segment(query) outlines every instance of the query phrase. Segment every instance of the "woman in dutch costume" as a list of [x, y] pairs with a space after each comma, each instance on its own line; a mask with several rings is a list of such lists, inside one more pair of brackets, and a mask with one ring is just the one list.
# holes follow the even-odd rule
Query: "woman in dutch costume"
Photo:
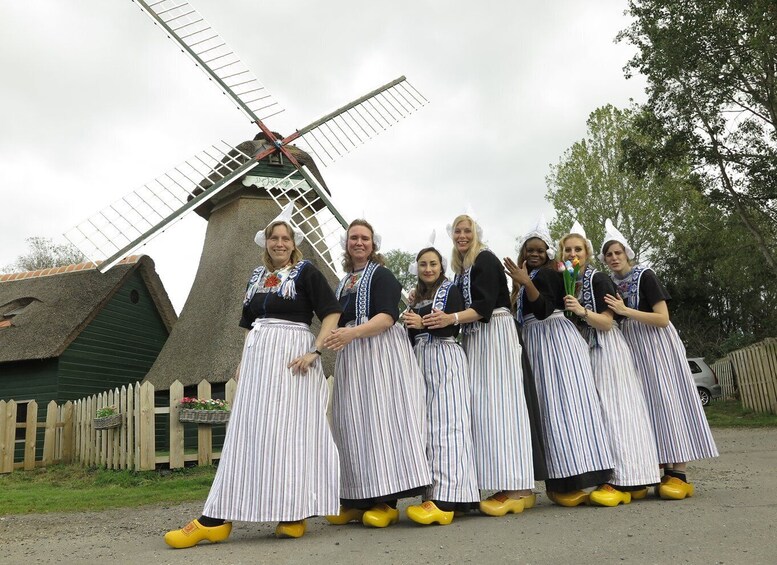
[[423, 504], [408, 507], [406, 513], [411, 520], [424, 525], [435, 523], [446, 525], [451, 523], [456, 509], [479, 502], [480, 498], [475, 470], [471, 428], [471, 395], [468, 365], [464, 351], [455, 339], [459, 332], [459, 325], [453, 325], [433, 330], [426, 327], [427, 316], [435, 312], [451, 313], [464, 310], [460, 290], [445, 277], [446, 263], [439, 251], [433, 247], [434, 233], [428, 247], [419, 252], [414, 263], [410, 265], [409, 272], [417, 274], [418, 279], [411, 306], [403, 316], [415, 352], [416, 358], [425, 378], [427, 427], [426, 451], [432, 475], [432, 484], [423, 495]]
[[575, 506], [588, 502], [588, 494], [582, 489], [606, 483], [612, 474], [613, 462], [589, 359], [587, 345], [573, 324], [563, 313], [565, 292], [562, 276], [554, 267], [555, 249], [545, 222], [543, 217], [522, 239], [517, 263], [505, 258], [504, 265], [515, 286], [519, 288], [515, 308], [535, 380], [540, 408], [548, 476], [545, 482], [548, 498], [562, 506]]
[[619, 329], [613, 312], [605, 304], [605, 297], [617, 295], [614, 284], [606, 274], [596, 271], [589, 263], [593, 249], [581, 226], [576, 223], [571, 232], [561, 239], [562, 261], [578, 261], [581, 267], [576, 296], [565, 295], [566, 310], [575, 314], [577, 324], [588, 344], [593, 373], [614, 460], [613, 477], [588, 494], [591, 504], [610, 507], [630, 503], [632, 498], [641, 499], [647, 495], [647, 486], [657, 484], [660, 480], [657, 454], [651, 422], [648, 412], [641, 379], [634, 366], [630, 349]]
[[472, 395], [472, 429], [476, 471], [479, 489], [498, 491], [480, 502], [480, 512], [494, 517], [521, 512], [535, 504], [531, 433], [523, 384], [520, 347], [517, 334], [509, 312], [509, 296], [505, 274], [497, 257], [481, 243], [483, 231], [469, 214], [457, 216], [448, 230], [453, 241], [452, 266], [456, 275], [454, 281], [461, 291], [464, 302], [462, 310], [455, 312], [436, 311], [426, 316], [423, 322], [427, 328], [434, 330], [460, 324], [462, 328], [462, 342], [469, 364]]
[[694, 486], [686, 480], [686, 467], [688, 461], [718, 456], [718, 452], [696, 390], [687, 360], [685, 348], [676, 330], [670, 321], [667, 303], [670, 295], [650, 268], [630, 264], [635, 255], [623, 236], [608, 219], [605, 225], [605, 236], [600, 255], [612, 272], [612, 278], [620, 294], [605, 297], [606, 304], [616, 314], [624, 318], [620, 324], [623, 335], [630, 347], [636, 368], [641, 378], [656, 440], [659, 461], [665, 468], [658, 490], [659, 497], [666, 499], [681, 500], [694, 494]]
[[338, 328], [327, 337], [324, 344], [337, 352], [332, 403], [332, 430], [341, 456], [341, 504], [339, 512], [327, 517], [331, 524], [340, 525], [360, 520], [366, 526], [385, 527], [398, 522], [397, 500], [401, 498], [420, 495], [432, 481], [425, 453], [425, 424], [424, 381], [403, 328], [397, 324], [402, 287], [389, 270], [382, 266], [382, 257], [376, 253], [381, 241], [368, 222], [355, 219], [346, 231], [344, 265], [347, 274], [335, 292], [344, 310]]
[[[218, 469], [201, 517], [179, 530], [168, 532], [164, 540], [174, 548], [190, 547], [203, 540], [222, 541], [230, 534], [233, 520], [253, 522], [277, 521], [276, 537], [297, 538], [305, 533], [305, 517], [335, 513], [338, 507], [339, 487], [338, 453], [326, 418], [328, 391], [319, 357], [325, 338], [337, 325], [341, 309], [323, 275], [308, 261], [304, 260], [297, 246], [303, 238], [290, 224], [292, 209], [291, 203], [279, 217], [257, 234], [256, 241], [264, 250], [264, 263], [253, 272], [246, 291], [240, 325], [248, 330], [239, 370], [238, 384]], [[314, 312], [321, 321], [321, 329], [317, 338], [309, 331]]]

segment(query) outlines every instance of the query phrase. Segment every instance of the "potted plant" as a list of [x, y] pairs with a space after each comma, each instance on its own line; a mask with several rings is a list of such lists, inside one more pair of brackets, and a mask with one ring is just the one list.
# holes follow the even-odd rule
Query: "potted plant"
[[184, 397], [181, 401], [179, 408], [179, 421], [184, 422], [192, 422], [200, 424], [212, 424], [225, 423], [229, 420], [230, 412], [229, 404], [225, 400], [215, 399], [202, 399], [190, 397]]
[[101, 430], [106, 429], [114, 428], [121, 425], [121, 415], [116, 406], [112, 405], [97, 409], [95, 417], [93, 421], [95, 429]]

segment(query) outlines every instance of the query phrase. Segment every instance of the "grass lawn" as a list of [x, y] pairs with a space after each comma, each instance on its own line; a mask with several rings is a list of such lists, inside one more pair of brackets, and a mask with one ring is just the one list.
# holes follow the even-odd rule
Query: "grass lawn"
[[773, 427], [777, 426], [777, 415], [766, 413], [756, 413], [750, 410], [744, 409], [739, 401], [714, 401], [704, 408], [710, 426], [715, 427]]
[[135, 507], [148, 504], [180, 502], [205, 499], [215, 474], [215, 468], [211, 466], [190, 468], [162, 473], [156, 471], [136, 472], [89, 468], [72, 465], [57, 465], [51, 467], [0, 475], [0, 515], [14, 514], [96, 510], [121, 507]]

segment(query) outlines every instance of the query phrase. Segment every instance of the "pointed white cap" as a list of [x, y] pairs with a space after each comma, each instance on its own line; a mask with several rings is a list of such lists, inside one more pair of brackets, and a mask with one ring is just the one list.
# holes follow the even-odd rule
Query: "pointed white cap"
[[598, 257], [600, 261], [604, 262], [604, 246], [609, 242], [614, 241], [622, 244], [629, 260], [633, 260], [635, 258], [635, 254], [625, 238], [619, 230], [613, 225], [612, 221], [608, 218], [605, 222], [605, 232], [600, 251]]
[[[436, 230], [432, 230], [427, 242], [421, 249], [431, 248], [435, 248], [434, 245], [436, 237]], [[418, 276], [418, 266], [417, 261], [414, 261], [408, 265], [408, 273]], [[442, 258], [442, 272], [445, 273], [448, 267], [448, 262], [445, 256], [441, 252], [440, 255]]]
[[556, 251], [555, 248], [555, 244], [550, 234], [544, 214], [541, 214], [535, 226], [533, 227], [519, 239], [516, 251], [520, 254], [524, 244], [530, 239], [537, 238], [543, 241], [548, 246], [547, 255], [549, 259], [554, 259]]
[[[294, 204], [290, 201], [282, 210], [280, 214], [269, 223], [268, 225], [278, 222], [282, 222], [290, 226], [294, 236], [295, 245], [298, 246], [302, 243], [304, 237], [300, 230], [292, 224], [291, 219], [294, 209]], [[266, 227], [257, 232], [254, 239], [255, 243], [262, 248], [266, 248], [266, 237], [265, 235]]]
[[592, 242], [588, 239], [585, 230], [576, 218], [572, 227], [567, 235], [572, 235], [572, 234], [581, 236], [584, 240], [586, 244], [587, 250], [587, 255], [590, 261], [594, 255]]

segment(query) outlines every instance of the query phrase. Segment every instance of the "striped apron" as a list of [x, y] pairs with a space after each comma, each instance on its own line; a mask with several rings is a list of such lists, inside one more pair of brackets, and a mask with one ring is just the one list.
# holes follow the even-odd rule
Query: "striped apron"
[[425, 452], [426, 424], [423, 377], [415, 360], [405, 330], [395, 324], [387, 330], [376, 336], [354, 340], [337, 354], [332, 402], [333, 435], [340, 453], [341, 483], [341, 497], [345, 499], [360, 499], [375, 498], [430, 485], [432, 481]]
[[630, 350], [619, 329], [615, 326], [608, 331], [589, 330], [596, 332], [597, 345], [589, 349], [594, 378], [601, 404], [605, 427], [608, 433], [614, 461], [613, 473], [609, 483], [618, 486], [638, 486], [658, 483], [660, 479], [655, 439], [652, 423], [649, 417], [641, 380], [635, 369]]
[[596, 471], [613, 469], [613, 461], [592, 372], [587, 345], [576, 328], [559, 310], [544, 320], [537, 320], [532, 314], [524, 317], [523, 337], [534, 374], [542, 418], [542, 427], [545, 444], [549, 479], [561, 479]]
[[463, 350], [452, 337], [441, 338], [425, 333], [416, 336], [414, 349], [418, 363], [425, 378], [426, 393], [427, 435], [426, 450], [433, 481], [424, 496], [425, 500], [466, 503], [480, 501], [474, 462], [470, 410], [471, 394], [467, 361]]
[[306, 324], [274, 319], [258, 319], [246, 338], [241, 363], [238, 385], [219, 466], [203, 511], [204, 516], [221, 519], [257, 522], [299, 520], [310, 516], [338, 514], [339, 508], [339, 480], [338, 453], [326, 419], [327, 387], [320, 361], [313, 364], [305, 374], [294, 374], [286, 367], [293, 359], [314, 349], [314, 337]]
[[664, 328], [648, 325], [628, 318], [620, 323], [623, 335], [631, 350], [637, 371], [641, 377], [650, 416], [655, 434], [659, 463], [679, 463], [718, 456], [718, 452], [699, 398], [686, 357], [685, 349], [676, 330], [672, 324]]
[[472, 396], [472, 429], [476, 471], [480, 488], [490, 490], [513, 490], [532, 489], [534, 485], [530, 429], [527, 409], [523, 388], [523, 379], [521, 361], [521, 348], [512, 318], [507, 308], [497, 308], [488, 323], [475, 322], [475, 331], [466, 332], [461, 341], [469, 361]]

